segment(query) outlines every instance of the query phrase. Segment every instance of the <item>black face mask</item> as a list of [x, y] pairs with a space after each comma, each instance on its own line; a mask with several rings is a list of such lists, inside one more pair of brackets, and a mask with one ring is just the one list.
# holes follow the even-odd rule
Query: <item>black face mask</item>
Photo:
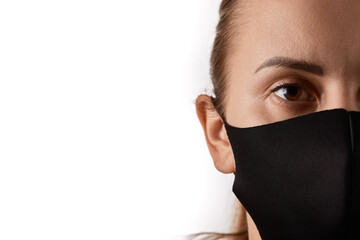
[[290, 240], [349, 239], [353, 240], [360, 239], [360, 118], [360, 112], [346, 110], [342, 108], [336, 108], [312, 113], [273, 123], [253, 127], [241, 128], [231, 126], [224, 120], [229, 140], [234, 154], [236, 170], [232, 191], [243, 205], [253, 219], [263, 240], [282, 239]]

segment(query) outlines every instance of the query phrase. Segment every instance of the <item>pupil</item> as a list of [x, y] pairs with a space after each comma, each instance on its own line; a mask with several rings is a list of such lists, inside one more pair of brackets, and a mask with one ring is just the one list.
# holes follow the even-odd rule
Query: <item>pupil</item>
[[290, 86], [286, 88], [287, 90], [287, 96], [288, 100], [296, 100], [300, 93], [298, 89], [298, 87], [294, 86]]
[[291, 95], [295, 95], [296, 97], [297, 92], [297, 88], [295, 87], [289, 87], [288, 89], [288, 93]]

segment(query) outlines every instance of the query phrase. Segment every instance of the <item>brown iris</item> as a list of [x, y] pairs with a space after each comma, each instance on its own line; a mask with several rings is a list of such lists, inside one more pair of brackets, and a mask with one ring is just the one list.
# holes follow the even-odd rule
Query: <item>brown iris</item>
[[288, 86], [283, 88], [287, 90], [284, 91], [284, 96], [289, 100], [296, 100], [301, 96], [302, 90], [300, 87], [294, 86]]

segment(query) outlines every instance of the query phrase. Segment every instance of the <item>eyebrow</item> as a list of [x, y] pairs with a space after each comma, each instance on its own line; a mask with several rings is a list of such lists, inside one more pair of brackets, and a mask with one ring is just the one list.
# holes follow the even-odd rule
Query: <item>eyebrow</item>
[[254, 74], [261, 70], [262, 69], [273, 66], [290, 68], [304, 71], [312, 73], [321, 76], [323, 76], [323, 71], [322, 67], [313, 63], [310, 63], [306, 61], [302, 60], [298, 60], [287, 57], [276, 56], [267, 60], [258, 67], [254, 73]]

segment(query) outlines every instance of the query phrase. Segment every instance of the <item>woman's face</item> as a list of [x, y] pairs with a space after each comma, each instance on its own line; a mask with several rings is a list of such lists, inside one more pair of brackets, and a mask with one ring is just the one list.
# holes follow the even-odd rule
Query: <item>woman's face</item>
[[[229, 123], [239, 127], [244, 127], [264, 124], [286, 119], [308, 113], [335, 108], [344, 108], [348, 110], [359, 110], [360, 104], [360, 1], [293, 0], [295, 1], [249, 1], [249, 7], [245, 12], [248, 22], [241, 31], [238, 41], [233, 43], [237, 49], [233, 54], [228, 65], [230, 72], [228, 94], [225, 114]], [[261, 65], [270, 59], [273, 64], [284, 62], [282, 67], [270, 66], [257, 70]], [[281, 82], [291, 84], [291, 87], [284, 87], [271, 92]], [[316, 66], [305, 65], [294, 61], [305, 61]]]
[[[229, 82], [225, 106], [225, 115], [229, 124], [239, 127], [248, 127], [270, 123], [326, 109], [341, 108], [359, 112], [360, 101], [360, 1], [354, 0], [343, 1], [327, 0], [311, 0], [275, 1], [266, 1], [249, 1], [243, 17], [247, 19], [246, 25], [242, 26], [239, 36], [233, 37], [235, 48], [227, 65], [229, 72]], [[210, 100], [203, 95], [198, 97], [196, 105], [198, 116], [203, 128], [208, 146], [216, 168], [223, 173], [231, 173], [235, 171], [235, 162], [222, 120], [217, 114], [204, 107]], [[250, 239], [261, 239], [251, 218], [247, 215], [249, 219], [249, 231]], [[280, 83], [286, 83], [290, 85], [273, 91]]]

